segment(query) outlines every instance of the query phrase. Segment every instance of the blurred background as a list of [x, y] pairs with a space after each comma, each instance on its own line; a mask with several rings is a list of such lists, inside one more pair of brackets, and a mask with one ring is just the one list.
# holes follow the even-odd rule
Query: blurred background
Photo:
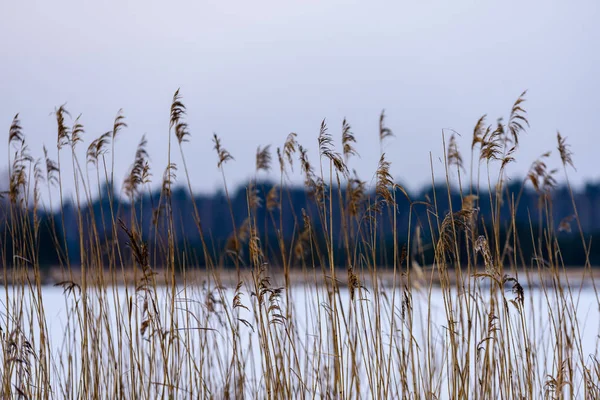
[[[387, 124], [397, 136], [384, 147], [395, 180], [416, 191], [431, 181], [430, 151], [436, 174], [443, 175], [441, 129], [457, 130], [459, 149], [469, 152], [473, 128], [480, 115], [487, 114], [489, 123], [509, 115], [510, 107], [522, 91], [528, 90], [526, 106], [531, 126], [521, 140], [521, 146], [508, 175], [524, 177], [532, 161], [544, 152], [556, 149], [556, 133], [558, 129], [572, 146], [577, 173], [571, 177], [579, 187], [600, 177], [596, 158], [600, 143], [596, 120], [600, 107], [600, 26], [600, 3], [594, 0], [573, 2], [543, 1], [478, 2], [474, 1], [266, 1], [252, 2], [131, 0], [127, 1], [56, 1], [2, 2], [0, 32], [0, 125], [7, 132], [14, 114], [18, 113], [32, 153], [40, 156], [45, 143], [52, 158], [56, 158], [56, 124], [52, 111], [63, 103], [74, 118], [80, 114], [85, 130], [82, 158], [88, 143], [111, 128], [116, 113], [122, 107], [128, 126], [118, 138], [115, 183], [120, 188], [142, 135], [147, 134], [151, 163], [158, 177], [166, 165], [170, 101], [176, 88], [181, 88], [191, 135], [186, 148], [195, 189], [210, 193], [222, 186], [211, 139], [215, 131], [236, 160], [226, 170], [230, 184], [241, 185], [253, 176], [255, 149], [260, 145], [281, 146], [287, 134], [294, 131], [316, 161], [319, 124], [324, 117], [336, 141], [340, 139], [342, 119], [346, 116], [357, 139], [360, 156], [351, 164], [366, 181], [373, 175], [379, 159], [378, 120], [381, 110], [386, 109]], [[1, 140], [0, 154], [7, 155], [7, 140]], [[72, 192], [73, 184], [65, 181], [64, 193]], [[556, 150], [551, 161], [559, 165]], [[301, 184], [300, 175], [291, 178]]]
[[[7, 131], [18, 112], [31, 156], [41, 157], [44, 143], [51, 159], [57, 159], [55, 109], [62, 105], [85, 126], [84, 143], [76, 148], [79, 159], [84, 160], [88, 143], [110, 129], [121, 108], [127, 125], [116, 139], [114, 189], [127, 202], [121, 191], [142, 135], [146, 136], [155, 193], [139, 202], [145, 205], [144, 224], [150, 223], [168, 158], [169, 112], [174, 92], [180, 87], [191, 137], [184, 145], [192, 185], [203, 221], [216, 240], [226, 241], [234, 224], [242, 224], [245, 217], [245, 185], [255, 177], [255, 149], [259, 146], [281, 147], [290, 132], [296, 132], [314, 165], [318, 165], [317, 135], [324, 118], [339, 150], [343, 118], [347, 119], [357, 140], [358, 157], [353, 157], [349, 166], [372, 188], [381, 152], [385, 152], [393, 178], [419, 200], [432, 195], [431, 178], [444, 183], [444, 143], [453, 132], [465, 160], [467, 180], [473, 128], [483, 114], [491, 125], [500, 117], [507, 119], [514, 101], [527, 89], [525, 107], [530, 124], [506, 173], [516, 195], [533, 162], [543, 153], [553, 151], [545, 161], [549, 170], [562, 167], [555, 137], [559, 130], [569, 143], [577, 171], [569, 171], [585, 233], [600, 231], [600, 175], [597, 160], [600, 142], [597, 126], [600, 86], [600, 3], [594, 0], [573, 2], [537, 1], [478, 2], [474, 1], [267, 1], [253, 2], [132, 0], [128, 1], [56, 1], [2, 2], [0, 33], [0, 124]], [[78, 243], [72, 162], [62, 162], [67, 241]], [[213, 132], [235, 159], [224, 167], [237, 216], [233, 223], [228, 216], [228, 202], [222, 197], [223, 183], [212, 141]], [[173, 204], [179, 215], [190, 216], [191, 208], [178, 149], [174, 147], [171, 160], [181, 167]], [[563, 187], [555, 193], [555, 226], [573, 213], [569, 192]], [[527, 193], [517, 214], [526, 228], [540, 198], [532, 191]], [[379, 147], [379, 115], [385, 108], [386, 124], [396, 136]], [[269, 172], [260, 171], [259, 180], [279, 182], [279, 169], [275, 167]], [[301, 188], [292, 207], [297, 215], [308, 204]], [[176, 221], [188, 235], [198, 235], [191, 218]], [[18, 149], [1, 140], [0, 153], [6, 157]], [[47, 208], [49, 195], [57, 199], [58, 185], [40, 195]], [[291, 184], [303, 185], [299, 167], [290, 176]], [[582, 265], [583, 252], [577, 247], [570, 263]], [[7, 188], [9, 162], [4, 162], [1, 183]], [[109, 186], [90, 184], [94, 196]], [[291, 237], [296, 226], [292, 220], [285, 235]], [[560, 185], [565, 180], [562, 170], [554, 176]], [[450, 171], [450, 182], [457, 185], [456, 171]], [[482, 217], [489, 217], [489, 209], [482, 205]], [[446, 213], [451, 205], [440, 204], [440, 211]], [[461, 206], [457, 194], [453, 204]], [[262, 196], [271, 188], [261, 188]], [[94, 204], [98, 210], [108, 205]]]

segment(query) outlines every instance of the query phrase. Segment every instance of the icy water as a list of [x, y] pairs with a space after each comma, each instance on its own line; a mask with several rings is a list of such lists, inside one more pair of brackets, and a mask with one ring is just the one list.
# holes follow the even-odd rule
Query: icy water
[[[419, 348], [415, 356], [424, 366], [428, 358], [438, 369], [429, 389], [440, 398], [448, 398], [447, 350], [449, 341], [447, 312], [441, 290], [434, 288], [423, 290], [412, 290], [411, 308], [404, 301], [404, 293], [398, 289], [395, 295], [389, 290], [375, 302], [373, 290], [360, 292], [352, 302], [348, 290], [340, 290], [339, 299], [344, 317], [350, 328], [344, 329], [341, 336], [342, 358], [347, 361], [351, 358], [350, 340], [352, 335], [358, 335], [362, 348], [367, 350], [378, 335], [381, 340], [381, 357], [392, 360], [390, 382], [400, 382], [401, 376], [394, 363], [400, 363], [397, 346], [412, 335]], [[210, 343], [211, 349], [202, 353], [207, 359], [206, 365], [219, 370], [205, 373], [212, 378], [205, 380], [213, 393], [223, 390], [219, 383], [223, 367], [232, 359], [232, 343], [227, 322], [228, 313], [249, 324], [240, 324], [240, 337], [248, 378], [245, 391], [251, 397], [265, 395], [261, 364], [262, 357], [257, 332], [258, 320], [253, 312], [256, 299], [249, 291], [242, 289], [241, 303], [251, 310], [240, 307], [233, 309], [234, 290], [203, 287], [199, 285], [179, 289], [175, 294], [176, 316], [182, 335], [189, 335], [189, 342], [199, 355], [203, 343]], [[541, 396], [548, 375], [555, 373], [553, 324], [560, 315], [571, 320], [575, 334], [581, 336], [581, 348], [576, 351], [586, 364], [600, 353], [600, 316], [598, 298], [590, 287], [571, 295], [535, 288], [525, 288], [524, 315], [522, 320], [512, 305], [507, 308], [515, 330], [522, 321], [526, 322], [528, 335], [534, 346], [537, 367], [536, 386]], [[332, 366], [330, 316], [333, 311], [328, 303], [328, 294], [324, 287], [304, 285], [295, 287], [272, 300], [279, 308], [271, 312], [271, 318], [288, 315], [285, 303], [289, 297], [293, 321], [281, 320], [268, 326], [278, 331], [278, 338], [289, 339], [286, 329], [293, 332], [293, 341], [296, 352], [298, 371], [305, 381], [313, 382], [327, 379], [327, 366]], [[52, 358], [54, 379], [63, 380], [67, 372], [76, 375], [81, 368], [76, 359], [70, 367], [65, 367], [69, 355], [78, 354], [81, 335], [76, 311], [83, 301], [79, 292], [65, 292], [61, 287], [43, 287], [41, 304], [44, 308]], [[144, 296], [133, 288], [111, 287], [101, 291], [90, 289], [88, 299], [90, 313], [96, 317], [91, 324], [101, 324], [113, 333], [100, 335], [96, 338], [105, 358], [111, 351], [128, 352], [128, 348], [118, 349], [117, 329], [127, 332], [128, 327], [118, 326], [117, 315], [123, 320], [132, 315], [132, 334], [140, 335], [139, 325], [144, 319]], [[23, 298], [25, 321], [30, 321], [31, 307], [38, 298], [12, 287], [7, 289], [9, 305], [13, 309]], [[169, 326], [172, 316], [171, 301], [166, 289], [158, 289], [156, 308], [164, 326]], [[378, 368], [374, 361], [364, 356], [359, 367], [364, 380]], [[573, 388], [576, 397], [583, 396], [582, 370], [576, 370]], [[32, 331], [26, 324], [23, 330], [34, 343], [38, 340], [39, 330], [34, 321]], [[206, 395], [199, 389], [190, 388], [182, 397]], [[363, 386], [361, 397], [374, 397], [367, 384]], [[559, 307], [559, 296], [568, 296], [567, 307]], [[485, 300], [473, 298], [471, 304], [489, 305]], [[320, 397], [323, 389], [316, 388], [310, 395]], [[3, 320], [6, 315], [6, 297], [2, 301]], [[508, 290], [506, 299], [514, 299], [515, 295]], [[160, 372], [155, 370], [153, 379], [161, 379]], [[478, 340], [484, 339], [486, 332], [479, 332]], [[394, 327], [390, 321], [393, 303]], [[109, 316], [106, 320], [98, 317], [104, 313]], [[456, 303], [458, 299], [454, 293], [451, 300]], [[145, 346], [143, 339], [135, 345]], [[130, 367], [123, 365], [124, 372]]]

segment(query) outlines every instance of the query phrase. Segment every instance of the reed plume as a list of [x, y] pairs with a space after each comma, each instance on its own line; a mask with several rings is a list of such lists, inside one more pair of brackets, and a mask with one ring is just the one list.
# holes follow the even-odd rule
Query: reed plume
[[447, 157], [448, 165], [454, 166], [458, 169], [464, 169], [462, 156], [461, 156], [456, 140], [454, 132], [450, 138], [447, 151]]
[[128, 197], [133, 198], [139, 191], [140, 186], [147, 184], [150, 182], [151, 173], [148, 159], [149, 157], [146, 149], [147, 145], [147, 140], [145, 135], [143, 135], [136, 150], [134, 162], [129, 172], [124, 181], [124, 191]]
[[218, 161], [217, 165], [219, 169], [225, 163], [229, 161], [234, 160], [233, 156], [224, 148], [222, 147], [221, 142], [219, 138], [216, 133], [213, 135], [214, 149], [216, 150], [218, 157]]
[[55, 110], [55, 115], [57, 123], [57, 146], [59, 150], [65, 145], [69, 143], [70, 137], [69, 139], [70, 133], [69, 129], [66, 124], [65, 116], [70, 116], [70, 113], [65, 109], [65, 105], [61, 105], [60, 107]]
[[508, 129], [513, 143], [516, 147], [518, 145], [518, 141], [519, 135], [525, 131], [525, 126], [529, 127], [529, 122], [526, 116], [526, 112], [521, 105], [526, 101], [525, 96], [528, 92], [525, 89], [517, 99], [513, 105], [510, 113], [508, 125]]
[[539, 194], [548, 193], [556, 186], [556, 180], [554, 177], [557, 171], [556, 169], [549, 170], [545, 160], [549, 158], [552, 152], [546, 152], [533, 162], [527, 174], [527, 180], [530, 181], [534, 188]]
[[240, 257], [242, 250], [244, 244], [247, 243], [250, 237], [250, 219], [246, 218], [242, 223], [229, 237], [225, 246], [225, 250], [233, 256], [236, 257]]
[[297, 139], [297, 134], [293, 132], [287, 135], [287, 137], [284, 143], [283, 152], [290, 166], [290, 168], [293, 172], [293, 156], [296, 152], [298, 147]]
[[394, 200], [390, 188], [394, 188], [393, 179], [389, 171], [391, 165], [390, 162], [385, 159], [385, 153], [383, 153], [380, 158], [378, 168], [376, 174], [377, 175], [376, 192], [377, 196], [381, 199], [382, 202], [389, 204], [393, 204]]
[[246, 192], [247, 199], [248, 205], [251, 210], [254, 210], [262, 205], [262, 201], [260, 197], [259, 196], [259, 191], [257, 188], [255, 183], [251, 181], [248, 185]]
[[83, 140], [81, 136], [85, 133], [84, 128], [84, 127], [80, 120], [81, 116], [81, 113], [75, 120], [72, 127], [70, 131], [71, 133], [70, 137], [71, 141], [71, 146], [74, 147], [80, 142]]
[[502, 147], [505, 137], [505, 132], [502, 117], [497, 120], [496, 128], [492, 132], [491, 127], [487, 128], [481, 140], [480, 161], [484, 160], [488, 162], [495, 160], [500, 160], [502, 155]]
[[326, 187], [325, 183], [321, 177], [317, 177], [311, 164], [308, 158], [308, 152], [302, 145], [298, 145], [298, 149], [300, 162], [302, 171], [305, 177], [305, 185], [309, 190], [309, 195], [316, 199], [318, 203], [322, 203], [323, 199], [325, 198], [326, 192]]
[[87, 162], [97, 166], [99, 158], [107, 153], [108, 149], [109, 142], [112, 135], [112, 131], [108, 131], [103, 134], [99, 137], [93, 140], [88, 147], [86, 154]]
[[346, 162], [347, 163], [350, 156], [354, 156], [358, 155], [354, 147], [353, 143], [356, 144], [356, 140], [354, 135], [351, 131], [351, 127], [347, 121], [345, 117], [342, 124], [342, 139], [343, 155]]
[[23, 144], [25, 139], [22, 130], [21, 122], [19, 118], [18, 112], [14, 117], [10, 126], [9, 133], [9, 146], [15, 142], [20, 142], [20, 144]]
[[380, 145], [382, 146], [384, 141], [388, 138], [394, 137], [395, 136], [390, 128], [388, 128], [385, 124], [385, 110], [382, 110], [382, 111], [379, 118], [379, 137]]
[[335, 152], [333, 146], [333, 139], [331, 135], [328, 130], [325, 120], [322, 120], [318, 139], [319, 149], [321, 157], [325, 157], [330, 160], [332, 164], [337, 171], [345, 176], [349, 174], [346, 166], [342, 159], [341, 155]]
[[572, 153], [570, 149], [570, 145], [566, 143], [566, 138], [561, 136], [560, 132], [557, 133], [558, 150], [564, 167], [565, 166], [570, 165], [575, 169], [572, 159]]
[[57, 185], [59, 183], [58, 176], [59, 169], [57, 163], [50, 158], [47, 150], [45, 146], [43, 146], [44, 157], [45, 161], [46, 171], [47, 182], [53, 185]]
[[259, 146], [256, 153], [256, 172], [262, 171], [268, 172], [271, 168], [271, 164], [272, 158], [270, 152], [270, 144], [262, 148]]
[[269, 191], [266, 198], [266, 207], [268, 211], [272, 211], [278, 208], [279, 206], [278, 191], [278, 187], [277, 185], [273, 185]]
[[188, 124], [182, 120], [186, 113], [186, 108], [182, 101], [182, 97], [180, 94], [180, 89], [177, 89], [173, 97], [171, 105], [170, 114], [170, 128], [174, 128], [177, 139], [179, 144], [189, 141], [190, 134], [188, 130]]
[[15, 155], [12, 167], [10, 177], [8, 195], [9, 193], [9, 198], [12, 204], [16, 204], [24, 200], [23, 196], [27, 185], [27, 176], [26, 172], [27, 168], [26, 162], [28, 157], [21, 152], [20, 152]]
[[472, 151], [479, 144], [481, 144], [486, 133], [485, 128], [486, 130], [486, 115], [484, 115], [480, 117], [475, 126], [473, 132], [472, 144], [471, 145]]
[[348, 208], [350, 216], [357, 217], [366, 198], [366, 184], [364, 181], [360, 180], [355, 170], [353, 172], [353, 176], [348, 182], [346, 191], [347, 193], [347, 198]]
[[122, 129], [128, 127], [127, 123], [125, 121], [125, 117], [123, 113], [123, 109], [119, 109], [113, 123], [112, 136], [113, 142]]
[[175, 182], [177, 177], [176, 173], [177, 169], [177, 165], [174, 163], [170, 163], [165, 169], [163, 174], [162, 185], [162, 194], [166, 197], [170, 197], [172, 193], [172, 186]]

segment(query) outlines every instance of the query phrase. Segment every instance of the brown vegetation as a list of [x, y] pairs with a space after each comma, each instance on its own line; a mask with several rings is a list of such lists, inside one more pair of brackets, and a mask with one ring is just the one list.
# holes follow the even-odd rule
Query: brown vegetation
[[[201, 272], [176, 243], [171, 198], [177, 171], [183, 171], [188, 192], [193, 193], [184, 147], [192, 135], [184, 119], [187, 111], [178, 89], [171, 104], [169, 138], [175, 134], [184, 169], [171, 160], [171, 141], [159, 204], [154, 205], [154, 223], [144, 225], [134, 212], [128, 221], [120, 220], [118, 210], [110, 209], [111, 228], [104, 229], [78, 218], [81, 260], [70, 260], [58, 233], [54, 238], [61, 263], [59, 272], [53, 272], [65, 312], [59, 335], [45, 299], [52, 292], [45, 286], [38, 259], [40, 192], [43, 183], [61, 188], [60, 209], [64, 179], [60, 156], [71, 158], [78, 210], [91, 202], [94, 185], [114, 175], [115, 139], [127, 126], [122, 110], [117, 114], [112, 130], [91, 141], [82, 166], [74, 147], [84, 140], [84, 127], [79, 117], [68, 127], [69, 114], [64, 105], [56, 109], [58, 161], [46, 154], [37, 161], [30, 155], [17, 114], [9, 129], [9, 189], [6, 194], [7, 228], [2, 233], [2, 258], [5, 293], [0, 318], [2, 361], [0, 365], [1, 398], [380, 398], [465, 399], [600, 398], [600, 364], [597, 338], [590, 344], [585, 337], [586, 321], [597, 320], [600, 304], [589, 259], [579, 272], [579, 281], [566, 271], [556, 237], [557, 228], [551, 221], [530, 234], [537, 257], [524, 261], [513, 223], [505, 241], [500, 238], [500, 214], [504, 201], [514, 210], [520, 199], [504, 196], [506, 169], [518, 153], [519, 137], [528, 125], [522, 93], [511, 108], [508, 122], [487, 126], [484, 116], [477, 122], [473, 134], [469, 183], [464, 176], [465, 166], [454, 135], [447, 142], [443, 133], [448, 196], [454, 170], [465, 196], [457, 211], [443, 215], [434, 198], [427, 202], [410, 200], [412, 207], [427, 207], [435, 257], [432, 266], [424, 267], [421, 227], [414, 223], [408, 231], [408, 243], [400, 243], [394, 230], [392, 269], [382, 272], [376, 260], [382, 245], [378, 223], [384, 218], [396, 219], [395, 203], [406, 191], [394, 182], [382, 144], [394, 136], [381, 112], [379, 120], [380, 161], [376, 175], [376, 199], [365, 197], [367, 183], [349, 171], [358, 148], [349, 123], [344, 119], [341, 129], [341, 152], [336, 151], [332, 134], [324, 119], [320, 127], [318, 163], [310, 163], [307, 150], [292, 132], [276, 151], [281, 179], [262, 204], [255, 191], [258, 175], [272, 169], [270, 146], [256, 149], [256, 179], [248, 187], [244, 223], [234, 228], [223, 255], [211, 250], [196, 205], [191, 212], [207, 255], [206, 266]], [[319, 212], [297, 215], [294, 242], [288, 245], [281, 237], [267, 244], [260, 234], [263, 222], [281, 227], [288, 175], [297, 159]], [[152, 177], [145, 141], [142, 137], [123, 188], [133, 205]], [[556, 171], [548, 169], [544, 155], [532, 167], [527, 180], [539, 192], [539, 215], [551, 215], [550, 192], [554, 186]], [[232, 219], [235, 223], [224, 168], [235, 160], [215, 133], [213, 142]], [[488, 201], [493, 210], [490, 230], [479, 231], [478, 206]], [[573, 159], [565, 139], [559, 134], [557, 144], [566, 176]], [[334, 232], [340, 232], [349, 264], [341, 266], [335, 256]], [[594, 307], [584, 316], [577, 307], [585, 294], [593, 294]], [[143, 239], [160, 225], [166, 227], [167, 236], [154, 235], [152, 247]], [[577, 228], [587, 253], [591, 242], [581, 229], [574, 201]], [[266, 248], [275, 248], [283, 264], [272, 266]], [[258, 221], [255, 210], [266, 206], [270, 220]], [[342, 220], [334, 225], [332, 208], [342, 209]], [[126, 247], [111, 237], [127, 235]], [[224, 270], [224, 261], [233, 261], [236, 270]], [[347, 196], [331, 196], [345, 185]], [[480, 176], [489, 196], [481, 197]], [[316, 236], [325, 237], [325, 246], [320, 245]], [[317, 220], [324, 232], [314, 232]]]

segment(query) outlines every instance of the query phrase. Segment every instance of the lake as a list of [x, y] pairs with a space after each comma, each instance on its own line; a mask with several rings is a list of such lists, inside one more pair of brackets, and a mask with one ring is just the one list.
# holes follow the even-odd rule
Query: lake
[[[583, 365], [592, 365], [600, 350], [600, 317], [598, 297], [590, 286], [570, 293], [525, 286], [522, 306], [518, 301], [517, 295], [508, 289], [494, 297], [495, 310], [491, 319], [489, 287], [479, 286], [470, 294], [444, 291], [439, 288], [393, 290], [382, 285], [379, 289], [356, 289], [353, 300], [349, 289], [340, 289], [332, 298], [325, 285], [294, 285], [289, 292], [266, 288], [257, 296], [252, 293], [254, 283], [249, 279], [239, 291], [201, 284], [184, 286], [171, 290], [165, 287], [143, 289], [120, 286], [88, 289], [85, 300], [77, 288], [42, 286], [41, 295], [16, 286], [7, 287], [2, 305], [3, 332], [15, 332], [20, 312], [22, 336], [33, 345], [34, 359], [43, 353], [53, 391], [51, 398], [73, 397], [82, 375], [104, 387], [97, 394], [108, 399], [112, 386], [131, 391], [143, 390], [141, 397], [163, 397], [167, 381], [178, 397], [222, 397], [224, 393], [265, 397], [269, 369], [275, 382], [278, 375], [286, 382], [292, 396], [322, 397], [331, 392], [333, 376], [337, 373], [343, 385], [334, 389], [346, 397], [395, 397], [407, 395], [406, 389], [441, 398], [450, 398], [454, 390], [449, 355], [455, 351], [474, 377], [505, 350], [513, 350], [490, 376], [497, 380], [510, 368], [533, 367], [529, 374], [536, 397], [549, 391], [548, 377], [560, 374], [557, 365], [571, 365], [568, 375], [572, 381], [563, 390], [578, 397], [584, 394]], [[38, 316], [42, 305], [48, 341], [45, 351], [39, 350], [41, 340]], [[527, 381], [522, 373], [515, 378], [515, 391]], [[499, 394], [504, 385], [499, 381], [492, 386]], [[473, 377], [468, 386], [475, 394], [476, 382]], [[31, 374], [40, 374], [43, 369], [33, 366]], [[240, 387], [227, 389], [236, 378]]]

